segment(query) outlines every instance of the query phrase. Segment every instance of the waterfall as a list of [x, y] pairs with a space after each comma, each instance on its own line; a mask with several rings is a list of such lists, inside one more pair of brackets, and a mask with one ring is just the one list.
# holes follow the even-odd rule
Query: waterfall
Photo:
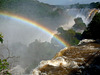
[[[83, 75], [82, 72], [83, 71], [84, 73], [84, 68], [85, 68], [90, 65], [91, 65], [91, 64], [95, 59], [96, 57], [100, 55], [100, 44], [95, 43], [94, 40], [89, 39], [91, 40], [84, 39], [86, 40], [81, 41], [79, 46], [72, 46], [68, 48], [66, 48], [57, 53], [53, 59], [45, 61], [41, 61], [39, 66], [33, 70], [33, 75], [77, 75], [77, 73], [79, 73], [78, 75]], [[82, 42], [85, 42], [85, 45], [84, 43]], [[98, 68], [100, 68], [99, 65]], [[82, 44], [83, 43], [83, 46]]]
[[88, 22], [89, 24], [95, 14], [100, 11], [98, 10], [100, 9], [93, 8], [95, 9], [85, 8], [80, 9], [76, 8], [71, 8], [73, 9], [66, 9], [66, 13], [67, 13], [72, 16], [73, 16], [73, 18], [81, 17], [83, 21], [87, 26], [88, 24]]
[[90, 21], [91, 21], [94, 16], [98, 11], [99, 13], [99, 9], [94, 9], [96, 8], [92, 9], [91, 9], [88, 16], [87, 15], [87, 20]]

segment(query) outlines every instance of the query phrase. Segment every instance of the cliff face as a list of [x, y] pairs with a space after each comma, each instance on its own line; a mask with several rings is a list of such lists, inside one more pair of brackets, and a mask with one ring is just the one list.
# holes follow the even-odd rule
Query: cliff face
[[84, 43], [77, 46], [72, 46], [68, 48], [66, 48], [57, 53], [55, 57], [53, 59], [45, 61], [41, 61], [40, 65], [36, 68], [33, 71], [33, 75], [98, 75], [100, 72], [99, 73], [100, 67], [100, 44], [92, 41], [93, 42]]

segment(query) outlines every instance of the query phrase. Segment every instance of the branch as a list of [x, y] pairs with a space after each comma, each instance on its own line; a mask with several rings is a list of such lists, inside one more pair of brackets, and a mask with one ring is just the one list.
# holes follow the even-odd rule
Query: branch
[[7, 60], [11, 58], [20, 58], [17, 56], [18, 57], [14, 56], [10, 56], [6, 58]]
[[8, 73], [8, 69], [4, 70], [3, 69], [0, 73], [0, 75], [6, 75]]

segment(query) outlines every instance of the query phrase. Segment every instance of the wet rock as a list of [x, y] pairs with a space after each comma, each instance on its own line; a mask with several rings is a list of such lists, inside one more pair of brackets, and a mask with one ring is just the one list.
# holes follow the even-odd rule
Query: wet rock
[[33, 70], [33, 75], [97, 75], [99, 74], [100, 66], [100, 44], [92, 42], [90, 43], [88, 42], [87, 44], [76, 46], [72, 46], [68, 48], [66, 48], [57, 53], [53, 59], [45, 61], [42, 61], [38, 67]]

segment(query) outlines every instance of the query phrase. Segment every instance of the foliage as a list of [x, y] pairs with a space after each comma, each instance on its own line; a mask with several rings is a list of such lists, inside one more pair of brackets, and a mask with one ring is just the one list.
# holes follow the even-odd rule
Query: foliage
[[1, 33], [0, 36], [0, 42], [3, 43], [3, 37]]
[[[68, 18], [65, 16], [69, 16], [64, 14], [65, 10], [64, 12], [61, 8], [57, 8], [55, 5], [51, 5], [44, 3], [40, 2], [37, 0], [0, 0], [0, 11], [4, 12], [7, 11], [5, 12], [12, 14], [10, 13], [16, 14], [20, 16], [20, 15], [29, 19], [31, 19], [43, 25], [48, 28], [52, 28], [53, 29], [57, 27], [55, 26], [62, 25], [67, 22], [66, 21], [65, 19]], [[54, 27], [51, 26], [53, 25]]]
[[89, 6], [89, 4], [81, 4], [78, 3], [70, 5], [71, 8], [85, 8]]
[[90, 2], [90, 7], [93, 8], [100, 8], [100, 2], [92, 2], [91, 4]]
[[[57, 29], [58, 33], [54, 35], [56, 35], [59, 36], [65, 40], [65, 41], [71, 45], [77, 45], [79, 42], [81, 35], [81, 34], [74, 31], [73, 29], [65, 30], [61, 27]], [[57, 44], [58, 46], [58, 42], [54, 40], [56, 39], [52, 38], [51, 42]]]
[[3, 59], [2, 61], [0, 58], [0, 74], [3, 75], [12, 75], [7, 71], [9, 70], [8, 65], [9, 67], [9, 62], [8, 64], [7, 59]]
[[92, 20], [85, 31], [83, 32], [82, 36], [83, 40], [84, 38], [87, 39], [100, 39], [100, 32], [99, 34], [100, 30], [100, 13], [97, 13], [93, 18]]
[[62, 28], [64, 27], [60, 27], [57, 29], [58, 33], [64, 34], [63, 33], [66, 31]]
[[60, 9], [60, 8], [56, 10], [54, 10], [52, 9], [56, 6], [54, 6], [40, 2], [37, 0], [0, 0], [0, 10], [14, 13], [21, 14], [21, 15], [24, 14], [29, 16], [29, 13], [32, 14], [30, 17], [33, 15], [34, 15], [33, 18], [35, 16], [40, 18], [40, 17], [44, 18], [42, 17], [51, 17], [59, 15], [59, 10], [63, 11]]
[[93, 2], [89, 4], [80, 4], [78, 3], [70, 5], [70, 8], [100, 8], [100, 2]]
[[[9, 62], [8, 64], [7, 59], [0, 59], [0, 75], [12, 75], [7, 71], [9, 70], [8, 65], [9, 67]], [[3, 37], [1, 33], [0, 36], [0, 42], [3, 43]]]

